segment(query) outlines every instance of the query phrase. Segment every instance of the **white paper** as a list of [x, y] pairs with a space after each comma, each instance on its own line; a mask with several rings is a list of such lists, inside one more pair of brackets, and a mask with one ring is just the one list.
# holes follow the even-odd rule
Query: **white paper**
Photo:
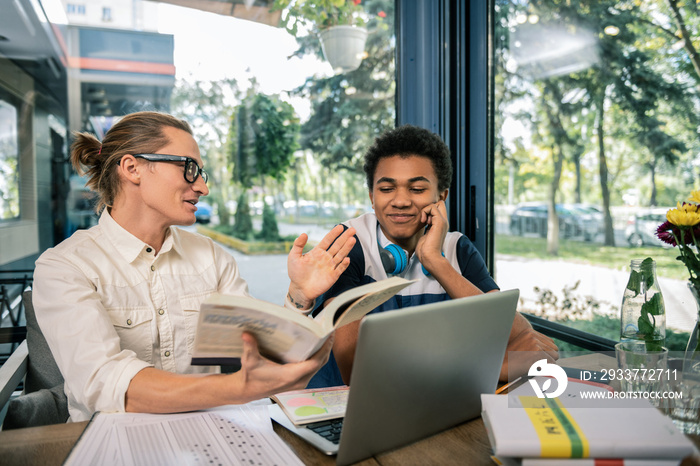
[[64, 464], [69, 465], [95, 464], [121, 466], [150, 465], [228, 465], [232, 464], [267, 465], [299, 465], [303, 464], [273, 430], [267, 409], [268, 402], [254, 402], [244, 405], [228, 406], [204, 411], [176, 414], [100, 413], [93, 418]]

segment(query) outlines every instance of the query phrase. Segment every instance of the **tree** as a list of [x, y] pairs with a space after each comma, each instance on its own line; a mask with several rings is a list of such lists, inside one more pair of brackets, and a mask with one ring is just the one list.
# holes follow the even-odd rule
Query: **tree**
[[[656, 171], [662, 164], [673, 166], [687, 149], [678, 131], [670, 131], [669, 122], [694, 114], [693, 99], [684, 83], [667, 79], [673, 70], [658, 64], [663, 61], [659, 49], [648, 45], [660, 33], [650, 28], [651, 22], [639, 22], [637, 7], [630, 1], [552, 0], [532, 0], [528, 12], [537, 16], [536, 25], [524, 24], [518, 28], [540, 32], [527, 37], [538, 50], [556, 49], [555, 40], [557, 29], [574, 42], [589, 43], [572, 61], [569, 54], [530, 63], [513, 76], [542, 84], [542, 92], [551, 94], [550, 98], [535, 100], [548, 114], [548, 126], [542, 131], [549, 133], [553, 142], [547, 145], [553, 155], [554, 182], [560, 176], [558, 171], [564, 154], [568, 152], [576, 170], [576, 199], [580, 201], [580, 155], [585, 152], [584, 126], [594, 125], [600, 190], [605, 216], [605, 245], [614, 245], [613, 223], [610, 211], [612, 199], [609, 158], [612, 154], [620, 164], [623, 158], [634, 159], [649, 171], [652, 186], [650, 201], [655, 202]], [[606, 136], [610, 131], [621, 136], [634, 151], [627, 154], [618, 151], [619, 143], [611, 153]], [[578, 114], [576, 124], [571, 117], [564, 121], [574, 94], [580, 106], [595, 111]], [[611, 111], [631, 116], [624, 119], [631, 124], [617, 131], [618, 122], [606, 116]], [[582, 66], [579, 59], [589, 54], [589, 66]], [[503, 9], [513, 14], [520, 6], [514, 5]], [[501, 24], [510, 25], [506, 18]], [[530, 48], [531, 55], [538, 55]]]
[[178, 81], [173, 91], [171, 102], [171, 113], [176, 116], [189, 122], [192, 128], [210, 179], [208, 185], [212, 202], [217, 206], [217, 210], [221, 223], [226, 225], [230, 223], [226, 203], [233, 198], [228, 181], [230, 169], [226, 149], [221, 142], [226, 140], [227, 131], [235, 102], [239, 99], [240, 93], [237, 81], [233, 79], [225, 79], [220, 81], [208, 82], [196, 81], [192, 82], [184, 81]]
[[[361, 173], [362, 156], [377, 135], [393, 127], [395, 120], [394, 97], [395, 90], [394, 75], [393, 16], [394, 2], [387, 0], [369, 0], [361, 4], [370, 18], [367, 25], [369, 32], [366, 47], [367, 56], [357, 70], [329, 77], [311, 77], [293, 93], [305, 97], [312, 101], [312, 113], [301, 129], [301, 147], [312, 151], [321, 164], [332, 170], [346, 170]], [[299, 48], [294, 55], [314, 54], [322, 58], [320, 45], [315, 35], [297, 37]]]
[[[277, 180], [283, 180], [286, 172], [293, 163], [293, 154], [298, 148], [299, 122], [292, 106], [275, 96], [269, 96], [257, 93], [254, 81], [246, 97], [236, 109], [235, 115], [231, 119], [229, 134], [231, 141], [235, 140], [236, 151], [232, 141], [229, 145], [229, 154], [234, 157], [235, 164], [234, 179], [246, 189], [252, 188], [253, 178], [257, 177], [263, 189], [263, 200], [265, 196], [265, 176]], [[271, 240], [277, 240], [279, 236], [273, 209], [265, 210], [265, 202], [263, 213], [263, 221], [262, 236]], [[249, 212], [244, 193], [239, 200], [236, 220], [248, 222], [242, 218]], [[242, 207], [241, 202], [247, 207]]]

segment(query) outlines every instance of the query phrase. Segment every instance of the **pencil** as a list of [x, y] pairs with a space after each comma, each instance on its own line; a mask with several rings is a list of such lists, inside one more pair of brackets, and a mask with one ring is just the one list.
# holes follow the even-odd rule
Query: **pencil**
[[509, 383], [502, 386], [495, 391], [495, 394], [499, 394], [501, 393], [522, 379], [522, 377], [518, 377], [518, 378]]

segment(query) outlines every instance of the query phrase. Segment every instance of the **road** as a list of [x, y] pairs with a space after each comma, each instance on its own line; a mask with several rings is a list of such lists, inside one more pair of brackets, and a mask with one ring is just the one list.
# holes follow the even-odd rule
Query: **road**
[[[618, 316], [623, 293], [629, 277], [629, 271], [559, 260], [526, 259], [514, 256], [496, 255], [496, 281], [502, 289], [519, 288], [521, 293], [520, 310], [533, 310], [538, 308], [536, 287], [551, 290], [562, 301], [564, 287], [570, 287], [580, 280], [580, 284], [573, 294], [580, 298], [593, 297], [601, 303], [600, 310], [606, 314]], [[289, 281], [286, 271], [286, 255], [247, 256], [235, 250], [229, 250], [240, 266], [242, 276], [247, 280], [252, 295], [260, 299], [276, 303], [283, 303]], [[659, 277], [659, 283], [664, 297], [667, 319], [667, 327], [675, 330], [690, 331], [694, 326], [697, 315], [696, 305], [685, 281]], [[279, 224], [280, 232], [282, 235], [307, 233], [312, 241], [319, 241], [330, 228], [313, 225], [291, 225]]]

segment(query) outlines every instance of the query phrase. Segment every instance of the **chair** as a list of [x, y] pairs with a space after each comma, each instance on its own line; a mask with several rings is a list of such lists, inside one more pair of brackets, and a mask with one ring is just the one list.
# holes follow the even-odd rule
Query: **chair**
[[6, 404], [21, 381], [24, 377], [24, 387], [23, 394], [9, 401], [7, 412], [2, 429], [9, 429], [61, 423], [66, 422], [69, 416], [66, 397], [63, 388], [63, 378], [36, 320], [32, 303], [31, 290], [24, 292], [22, 298], [24, 305], [27, 324], [27, 337], [13, 353], [7, 361], [0, 369], [0, 408]]

